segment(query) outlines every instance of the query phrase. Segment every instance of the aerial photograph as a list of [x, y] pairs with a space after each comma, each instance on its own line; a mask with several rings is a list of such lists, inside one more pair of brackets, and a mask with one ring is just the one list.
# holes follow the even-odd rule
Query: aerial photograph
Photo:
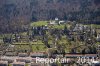
[[100, 0], [0, 0], [0, 66], [100, 66]]

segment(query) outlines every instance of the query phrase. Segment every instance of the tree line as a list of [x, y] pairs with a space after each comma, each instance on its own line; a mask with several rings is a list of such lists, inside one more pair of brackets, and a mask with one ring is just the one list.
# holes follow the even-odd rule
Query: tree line
[[96, 21], [100, 21], [100, 9], [99, 5], [100, 1], [98, 0], [4, 0], [0, 0], [0, 31], [6, 33], [4, 32], [8, 32], [17, 31], [17, 30], [22, 31], [25, 25], [26, 25], [33, 21], [44, 20], [51, 20], [55, 18], [56, 17], [57, 17], [62, 20], [73, 20], [71, 21], [75, 20], [82, 21], [87, 20], [88, 22], [88, 20], [96, 22]]

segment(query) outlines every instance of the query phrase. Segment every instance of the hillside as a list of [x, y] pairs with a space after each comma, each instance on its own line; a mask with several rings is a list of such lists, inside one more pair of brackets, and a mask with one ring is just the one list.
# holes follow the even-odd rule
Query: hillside
[[0, 26], [1, 24], [0, 29], [0, 31], [6, 32], [15, 31], [16, 31], [16, 30], [21, 28], [22, 30], [22, 25], [25, 25], [32, 21], [44, 20], [48, 20], [53, 19], [56, 17], [60, 18], [58, 19], [68, 20], [66, 19], [71, 20], [78, 20], [82, 21], [83, 20], [96, 21], [100, 21], [100, 0], [0, 0]]

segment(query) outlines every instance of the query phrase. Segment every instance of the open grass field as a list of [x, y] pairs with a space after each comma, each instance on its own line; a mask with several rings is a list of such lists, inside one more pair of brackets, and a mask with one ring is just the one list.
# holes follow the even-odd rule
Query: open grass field
[[42, 51], [46, 51], [47, 49], [48, 48], [44, 45], [32, 45], [32, 51], [35, 52]]
[[48, 21], [39, 21], [37, 22], [33, 22], [32, 21], [31, 26], [43, 26], [48, 24]]
[[43, 26], [47, 25], [49, 26], [47, 27], [52, 28], [63, 29], [65, 25], [70, 26], [67, 24], [59, 24], [61, 25], [56, 24], [52, 26], [48, 25], [48, 23], [50, 22], [48, 21], [39, 21], [37, 22], [33, 22], [30, 24], [32, 28], [32, 26], [38, 27], [36, 26]]
[[92, 24], [92, 26], [96, 28], [100, 28], [100, 25]]
[[92, 25], [86, 25], [88, 26], [92, 26], [94, 28], [98, 28], [96, 29], [100, 28], [100, 25], [94, 24], [90, 24]]

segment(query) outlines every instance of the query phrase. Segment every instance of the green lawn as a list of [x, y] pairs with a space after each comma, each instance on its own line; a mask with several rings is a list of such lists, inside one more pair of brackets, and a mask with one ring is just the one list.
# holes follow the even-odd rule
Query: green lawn
[[46, 45], [32, 45], [32, 49], [33, 53], [35, 50], [35, 52], [42, 51], [46, 51], [48, 49], [44, 46]]
[[47, 21], [40, 21], [36, 22], [32, 22], [31, 25], [32, 26], [38, 26], [47, 25], [48, 24]]
[[100, 28], [100, 25], [97, 25], [93, 24], [93, 27], [98, 28]]
[[53, 28], [63, 29], [65, 25], [54, 25]]
[[100, 28], [100, 25], [94, 24], [89, 25], [91, 24], [87, 25], [88, 26], [92, 26], [94, 28]]
[[[31, 25], [32, 26], [39, 26], [48, 25], [48, 22], [50, 21], [40, 21], [36, 22], [32, 22]], [[63, 29], [65, 25], [69, 26], [66, 24], [65, 24], [57, 25], [57, 24], [52, 26], [51, 25], [47, 26], [50, 28], [54, 28]]]
[[100, 45], [100, 42], [95, 43], [98, 45]]

